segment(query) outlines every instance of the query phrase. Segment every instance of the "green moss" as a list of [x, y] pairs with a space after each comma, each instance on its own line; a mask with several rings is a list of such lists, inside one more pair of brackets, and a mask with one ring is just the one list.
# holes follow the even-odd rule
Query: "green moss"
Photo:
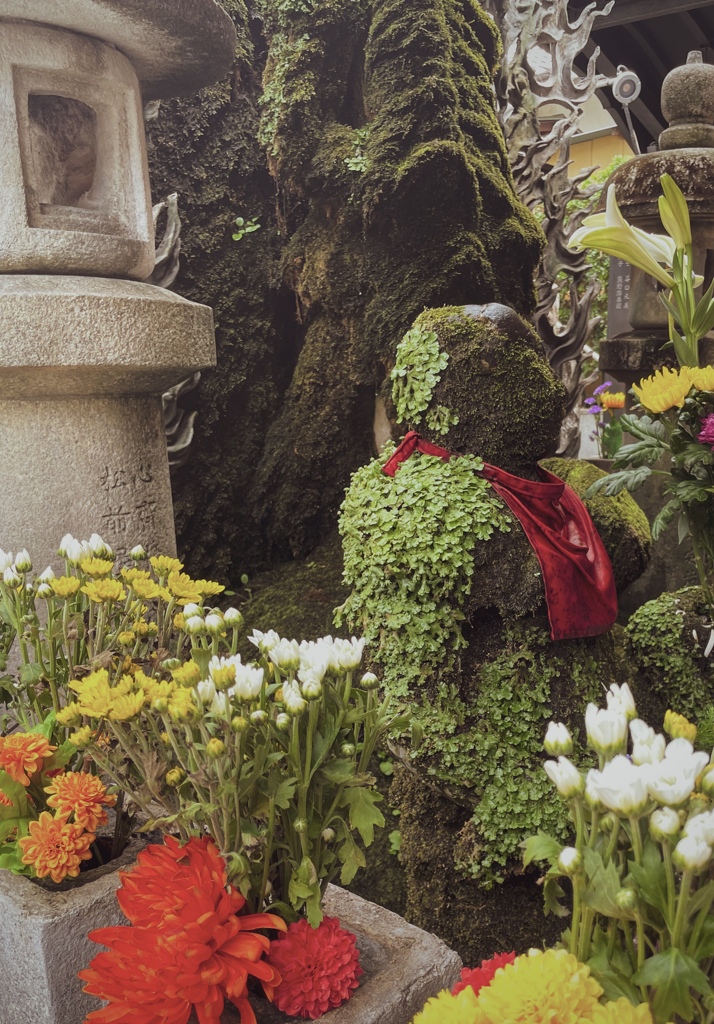
[[627, 649], [634, 665], [646, 685], [652, 689], [664, 706], [687, 716], [696, 721], [714, 701], [714, 669], [711, 660], [703, 658], [704, 648], [710, 632], [706, 625], [706, 609], [699, 587], [689, 587], [673, 593], [666, 593], [644, 605], [633, 614], [626, 628]]
[[591, 498], [584, 498], [585, 493], [594, 481], [607, 475], [604, 471], [586, 461], [571, 459], [551, 459], [541, 462], [544, 468], [562, 479], [582, 498], [598, 530], [611, 560], [619, 593], [641, 576], [648, 564], [652, 547], [652, 540], [647, 517], [629, 493], [625, 491], [611, 498], [600, 493]]
[[[532, 328], [513, 314], [505, 319], [493, 320], [477, 307], [451, 307], [427, 310], [416, 319], [414, 329], [437, 334], [441, 351], [448, 355], [448, 367], [434, 387], [429, 408], [444, 406], [456, 414], [459, 422], [451, 426], [448, 436], [450, 450], [477, 454], [488, 462], [515, 473], [533, 475], [533, 462], [555, 451], [562, 416], [564, 389], [562, 383], [555, 378], [542, 354], [540, 342]], [[427, 427], [422, 432], [438, 443], [440, 437]]]

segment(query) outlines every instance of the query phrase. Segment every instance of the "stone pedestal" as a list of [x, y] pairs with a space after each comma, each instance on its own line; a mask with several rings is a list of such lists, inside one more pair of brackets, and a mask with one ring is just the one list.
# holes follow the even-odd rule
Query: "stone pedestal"
[[98, 531], [120, 555], [139, 542], [152, 551], [174, 553], [175, 543], [169, 475], [160, 393], [216, 359], [211, 310], [162, 289], [135, 282], [99, 278], [32, 275], [0, 276], [0, 492], [0, 547], [14, 551], [26, 546], [39, 567], [56, 559], [57, 544], [66, 531], [83, 538]]

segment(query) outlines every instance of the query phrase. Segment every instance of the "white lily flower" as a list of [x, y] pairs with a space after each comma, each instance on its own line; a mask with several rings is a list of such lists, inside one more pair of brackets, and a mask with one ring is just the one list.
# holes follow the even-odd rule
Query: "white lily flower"
[[262, 668], [251, 665], [246, 665], [240, 664], [236, 666], [236, 675], [235, 684], [233, 688], [233, 695], [242, 701], [248, 702], [256, 699], [260, 693], [263, 684], [264, 676], [264, 672]]
[[630, 735], [633, 743], [632, 760], [636, 765], [658, 763], [665, 757], [666, 741], [664, 736], [657, 733], [641, 719], [634, 719], [630, 724]]
[[626, 716], [620, 712], [607, 709], [600, 709], [591, 702], [586, 709], [585, 719], [586, 729], [589, 744], [596, 752], [605, 756], [609, 756], [624, 749], [628, 730], [628, 721]]
[[321, 681], [330, 669], [339, 670], [339, 668], [331, 640], [327, 644], [327, 637], [316, 642], [302, 641], [299, 646], [300, 658], [300, 665], [299, 676], [300, 680], [315, 679]]
[[617, 684], [612, 684], [606, 696], [608, 710], [624, 714], [629, 721], [637, 718], [637, 713], [634, 699], [628, 684], [625, 683], [620, 686]]
[[677, 844], [673, 853], [673, 862], [682, 870], [699, 871], [709, 865], [712, 855], [712, 848], [700, 838], [690, 836], [681, 839]]
[[543, 766], [546, 773], [564, 799], [568, 799], [583, 792], [584, 788], [584, 781], [582, 776], [575, 765], [566, 756], [559, 756], [557, 761], [547, 760]]
[[558, 723], [551, 721], [548, 726], [544, 742], [544, 748], [546, 752], [553, 756], [566, 755], [571, 754], [573, 750], [573, 742], [571, 733], [563, 723]]
[[634, 764], [625, 755], [618, 755], [607, 763], [602, 771], [594, 770], [588, 773], [590, 785], [600, 801], [607, 809], [626, 816], [639, 815], [648, 804], [648, 787], [649, 765], [639, 766]]

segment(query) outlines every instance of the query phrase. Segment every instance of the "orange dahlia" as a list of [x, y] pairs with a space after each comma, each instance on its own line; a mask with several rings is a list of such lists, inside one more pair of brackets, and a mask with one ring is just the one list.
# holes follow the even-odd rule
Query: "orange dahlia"
[[314, 930], [304, 918], [290, 925], [286, 936], [272, 943], [267, 961], [280, 972], [282, 979], [275, 991], [275, 1005], [290, 1016], [314, 1020], [348, 1000], [358, 985], [362, 972], [354, 934], [340, 927], [339, 919], [326, 917]]
[[44, 759], [48, 758], [55, 749], [43, 735], [31, 733], [16, 733], [5, 737], [0, 737], [0, 768], [4, 769], [13, 780], [25, 786], [30, 785], [30, 776], [41, 770]]
[[108, 795], [105, 786], [97, 776], [82, 772], [68, 772], [55, 777], [45, 791], [50, 795], [47, 801], [48, 807], [54, 808], [58, 817], [67, 820], [73, 814], [75, 823], [93, 833], [98, 826], [108, 823], [106, 807], [114, 806], [118, 797], [114, 795]]
[[5, 794], [1, 789], [0, 792], [0, 807], [14, 807], [14, 803], [12, 799]]
[[277, 970], [261, 959], [271, 946], [268, 938], [253, 931], [258, 928], [286, 929], [283, 920], [271, 914], [237, 915], [246, 902], [237, 891], [227, 888], [225, 866], [216, 847], [209, 839], [192, 839], [184, 847], [168, 836], [163, 847], [151, 846], [139, 855], [137, 868], [121, 875], [120, 905], [134, 925], [96, 930], [89, 938], [108, 947], [108, 952], [99, 953], [79, 976], [86, 982], [84, 990], [108, 1002], [107, 1006], [88, 1015], [87, 1024], [185, 1024], [194, 1010], [200, 1024], [219, 1024], [226, 997], [240, 1010], [242, 1024], [257, 1024], [247, 997], [248, 976], [259, 978], [269, 999], [281, 979]]
[[40, 819], [29, 823], [29, 836], [17, 840], [23, 854], [22, 863], [32, 866], [38, 878], [50, 877], [54, 882], [59, 883], [67, 877], [73, 878], [78, 876], [81, 862], [91, 859], [90, 847], [96, 835], [86, 832], [80, 824], [70, 824], [61, 819], [53, 818], [49, 812], [45, 811], [40, 814]]
[[498, 954], [489, 960], [482, 961], [481, 966], [473, 969], [463, 968], [461, 972], [461, 980], [451, 989], [452, 995], [457, 995], [466, 988], [470, 987], [476, 995], [483, 988], [490, 984], [498, 969], [515, 961], [516, 956], [515, 952]]

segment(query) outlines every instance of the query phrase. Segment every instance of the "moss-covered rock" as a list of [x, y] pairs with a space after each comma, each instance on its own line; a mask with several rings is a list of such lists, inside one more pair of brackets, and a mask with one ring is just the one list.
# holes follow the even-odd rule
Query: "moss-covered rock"
[[603, 470], [584, 460], [571, 459], [549, 459], [542, 462], [544, 468], [562, 479], [582, 498], [610, 556], [618, 592], [622, 591], [641, 576], [648, 564], [652, 548], [651, 533], [647, 517], [629, 493], [625, 491], [611, 498], [599, 493], [589, 499], [583, 496], [595, 480], [607, 475]]
[[[204, 376], [196, 401], [200, 409], [193, 457], [174, 482], [180, 547], [191, 570], [230, 578], [310, 550], [331, 531], [349, 474], [372, 455], [375, 399], [399, 339], [423, 307], [466, 301], [502, 300], [527, 313], [534, 303], [532, 276], [543, 240], [535, 221], [516, 198], [501, 133], [494, 114], [491, 84], [499, 53], [498, 33], [476, 0], [298, 0], [288, 3], [259, 0], [247, 11], [244, 0], [226, 0], [240, 38], [232, 77], [193, 99], [166, 102], [149, 129], [153, 186], [157, 196], [177, 189], [183, 218], [183, 264], [176, 290], [216, 309], [218, 370]], [[261, 229], [236, 242], [231, 238], [234, 217], [256, 218]]]
[[707, 610], [699, 587], [689, 587], [673, 593], [666, 593], [644, 605], [631, 616], [625, 631], [627, 652], [640, 678], [642, 688], [647, 688], [660, 703], [660, 713], [669, 708], [691, 717], [696, 723], [714, 703], [714, 663], [703, 655], [711, 629], [707, 624]]

